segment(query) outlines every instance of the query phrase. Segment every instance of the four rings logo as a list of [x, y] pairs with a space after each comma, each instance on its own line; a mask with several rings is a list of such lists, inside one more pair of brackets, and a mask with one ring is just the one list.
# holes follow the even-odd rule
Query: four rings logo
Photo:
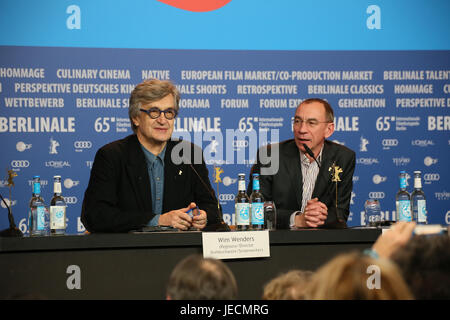
[[246, 140], [233, 140], [232, 143], [233, 149], [237, 151], [238, 151], [242, 148], [244, 148], [248, 147], [249, 142]]
[[68, 204], [76, 204], [78, 201], [77, 197], [73, 196], [65, 196], [64, 199], [67, 205]]
[[390, 149], [390, 147], [394, 147], [398, 146], [398, 139], [383, 139], [382, 142], [383, 149]]
[[219, 196], [219, 200], [222, 201], [234, 201], [235, 199], [235, 195], [233, 194], [220, 194]]
[[384, 199], [385, 197], [385, 193], [383, 192], [370, 192], [369, 194], [369, 198], [378, 199]]
[[25, 168], [29, 167], [30, 163], [28, 160], [12, 160], [11, 163], [12, 168]]
[[74, 143], [74, 147], [76, 152], [82, 152], [84, 148], [85, 149], [90, 149], [92, 146], [92, 142], [90, 141], [75, 141]]
[[439, 181], [440, 179], [440, 175], [437, 173], [427, 173], [423, 176], [425, 183], [429, 184], [434, 181]]
[[232, 144], [234, 148], [235, 147], [237, 148], [242, 147], [247, 147], [248, 145], [248, 141], [246, 140], [234, 140]]

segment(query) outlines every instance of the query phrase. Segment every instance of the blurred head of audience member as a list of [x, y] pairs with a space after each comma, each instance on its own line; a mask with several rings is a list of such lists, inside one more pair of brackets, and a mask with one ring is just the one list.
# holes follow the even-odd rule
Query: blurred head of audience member
[[398, 266], [402, 274], [412, 293], [416, 299], [450, 299], [450, 237], [446, 234], [440, 235], [414, 236], [405, 246], [394, 253], [391, 258]]
[[352, 253], [342, 254], [334, 258], [314, 273], [305, 291], [305, 299], [318, 300], [400, 300], [413, 299], [408, 287], [403, 279], [399, 269], [395, 264], [386, 259], [374, 259], [367, 255], [356, 252]]
[[313, 273], [312, 271], [293, 270], [282, 274], [273, 279], [264, 286], [263, 299], [266, 300], [299, 300], [303, 299], [304, 290]]
[[190, 255], [177, 264], [170, 276], [168, 283], [166, 295], [168, 300], [232, 300], [237, 298], [237, 284], [234, 276], [231, 271], [222, 261], [208, 258], [204, 258], [200, 255]]

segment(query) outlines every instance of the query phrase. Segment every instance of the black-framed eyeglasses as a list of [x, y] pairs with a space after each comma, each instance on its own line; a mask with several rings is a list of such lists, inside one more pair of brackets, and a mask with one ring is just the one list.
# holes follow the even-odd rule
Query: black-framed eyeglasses
[[164, 115], [167, 120], [171, 120], [175, 118], [177, 115], [177, 110], [172, 108], [169, 108], [165, 110], [160, 110], [160, 109], [156, 107], [153, 107], [147, 110], [143, 109], [140, 109], [140, 111], [147, 113], [152, 119], [156, 119], [160, 117], [161, 113], [164, 113]]
[[308, 119], [304, 120], [300, 118], [294, 118], [293, 125], [296, 126], [300, 126], [303, 122], [308, 127], [314, 127], [321, 123], [332, 123], [329, 121], [320, 121], [316, 119]]

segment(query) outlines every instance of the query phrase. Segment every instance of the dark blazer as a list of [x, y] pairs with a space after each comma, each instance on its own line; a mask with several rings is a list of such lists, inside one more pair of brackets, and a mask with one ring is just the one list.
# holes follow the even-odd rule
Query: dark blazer
[[[125, 232], [145, 226], [155, 216], [152, 212], [151, 187], [144, 153], [135, 134], [108, 144], [98, 150], [95, 157], [88, 186], [85, 192], [82, 208], [81, 220], [88, 231], [93, 232]], [[208, 193], [207, 187], [212, 191], [208, 175], [208, 170], [204, 162], [202, 150], [189, 142], [168, 140], [164, 160], [164, 188], [163, 213], [188, 206], [190, 202], [195, 202], [199, 208], [207, 212], [208, 225], [218, 223], [219, 219], [218, 203], [213, 191]], [[196, 162], [192, 161], [194, 167], [207, 186], [202, 183], [188, 163], [175, 164], [171, 158], [172, 151]], [[192, 153], [180, 151], [183, 147]]]
[[[300, 159], [300, 152], [293, 139], [290, 139], [271, 146], [261, 148], [258, 152], [257, 161], [251, 170], [251, 173], [261, 173], [261, 169], [271, 166], [276, 170], [276, 166], [271, 162], [267, 163], [262, 155], [267, 154], [272, 155], [278, 147], [279, 153], [279, 163], [278, 170], [260, 176], [260, 184], [261, 192], [266, 200], [270, 200], [274, 201], [277, 211], [277, 227], [281, 229], [289, 228], [291, 214], [296, 211], [300, 211], [302, 204], [302, 195], [303, 191], [301, 166]], [[334, 162], [344, 170], [339, 176], [342, 181], [338, 182], [338, 199], [337, 212], [343, 221], [347, 222], [352, 189], [352, 179], [355, 167], [355, 152], [342, 145], [326, 140], [323, 148], [321, 165], [313, 192], [312, 198], [316, 197], [328, 207], [328, 217], [325, 223], [324, 227], [332, 227], [337, 225], [336, 202], [336, 183], [331, 181], [331, 171], [328, 170]], [[250, 195], [252, 187], [252, 180], [251, 178], [246, 192]]]

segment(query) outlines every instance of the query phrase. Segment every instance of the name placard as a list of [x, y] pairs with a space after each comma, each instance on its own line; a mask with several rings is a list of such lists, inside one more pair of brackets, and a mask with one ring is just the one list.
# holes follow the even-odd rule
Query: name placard
[[263, 231], [250, 231], [228, 232], [202, 232], [203, 253], [204, 258], [227, 259], [253, 258], [258, 257], [270, 257], [269, 230], [265, 230]]

